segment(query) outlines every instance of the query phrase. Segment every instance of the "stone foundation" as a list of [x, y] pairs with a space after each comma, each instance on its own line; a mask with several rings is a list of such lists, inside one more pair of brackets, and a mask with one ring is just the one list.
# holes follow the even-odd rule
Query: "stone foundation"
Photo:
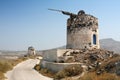
[[60, 63], [50, 62], [42, 60], [41, 62], [41, 66], [42, 68], [46, 68], [51, 71], [56, 72], [57, 72], [64, 69], [66, 67], [73, 65], [83, 65], [80, 63]]

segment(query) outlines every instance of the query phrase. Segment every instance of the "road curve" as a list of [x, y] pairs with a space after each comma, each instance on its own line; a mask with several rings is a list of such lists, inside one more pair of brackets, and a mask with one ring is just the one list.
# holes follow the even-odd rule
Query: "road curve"
[[8, 79], [5, 80], [52, 80], [54, 79], [50, 78], [44, 76], [40, 74], [36, 71], [33, 69], [34, 65], [39, 61], [36, 59], [30, 59], [28, 60], [27, 60], [23, 62], [20, 63], [13, 68], [13, 70], [7, 72], [5, 75]]

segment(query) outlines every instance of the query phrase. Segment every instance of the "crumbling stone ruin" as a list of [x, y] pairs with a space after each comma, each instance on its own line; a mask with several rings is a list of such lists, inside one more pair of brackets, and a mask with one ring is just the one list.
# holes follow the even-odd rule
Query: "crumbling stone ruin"
[[79, 50], [74, 50], [70, 49], [72, 50], [67, 51], [62, 55], [64, 56], [59, 57], [59, 62], [64, 63], [82, 63], [82, 65], [85, 65], [89, 68], [87, 69], [91, 69], [95, 67], [96, 67], [102, 63], [100, 62], [106, 61], [113, 57], [114, 54], [113, 51], [102, 50], [100, 49], [86, 50], [81, 50], [83, 49]]
[[36, 55], [34, 47], [30, 46], [29, 48], [28, 46], [28, 56], [32, 56]]
[[100, 48], [99, 43], [98, 27], [98, 19], [95, 17], [91, 15], [87, 14], [82, 10], [80, 11], [79, 11], [77, 15], [73, 14], [71, 14], [63, 12], [63, 14], [69, 14], [70, 16], [70, 18], [68, 18], [67, 23], [67, 44], [66, 48], [69, 49], [85, 49], [83, 48], [92, 49], [98, 49]]
[[86, 50], [82, 49], [78, 50], [73, 50], [71, 49], [67, 51], [63, 54], [64, 55], [59, 58], [65, 58], [63, 60], [65, 61], [59, 61], [62, 62], [67, 62], [67, 63], [71, 62], [69, 63], [74, 62], [80, 62], [81, 63], [90, 65], [92, 62], [99, 61], [99, 62], [102, 61], [108, 60], [107, 59], [112, 57], [113, 55], [113, 51], [102, 50], [100, 49]]
[[81, 10], [77, 13], [79, 14], [76, 14], [60, 10], [50, 9], [49, 10], [61, 12], [65, 15], [71, 16], [67, 19], [67, 44], [66, 48], [69, 49], [85, 49], [83, 48], [90, 49], [98, 49], [100, 48], [99, 41], [98, 26], [98, 19], [95, 17], [91, 15], [85, 13], [85, 11]]
[[105, 50], [101, 49], [94, 49], [90, 50], [86, 49], [82, 49], [78, 50], [78, 49], [76, 50], [70, 49], [66, 51], [65, 51], [63, 55], [59, 57], [58, 56], [59, 63], [81, 63], [82, 66], [86, 66], [85, 69], [86, 67], [86, 71], [94, 71], [92, 70], [96, 71], [96, 75], [97, 73], [98, 75], [104, 73], [102, 72], [117, 73], [115, 74], [120, 75], [120, 55], [116, 54], [112, 51]]
[[64, 14], [70, 16], [67, 20], [67, 44], [66, 49], [49, 50], [43, 53], [43, 59], [42, 59], [40, 64], [42, 68], [46, 68], [54, 72], [57, 72], [67, 67], [68, 66], [75, 65], [79, 65], [86, 69], [86, 71], [96, 70], [96, 73], [99, 74], [103, 73], [104, 72], [110, 72], [115, 73], [118, 75], [120, 75], [120, 66], [119, 68], [120, 62], [120, 56], [116, 54], [112, 51], [109, 51], [100, 49], [99, 41], [98, 24], [98, 19], [95, 17], [91, 15], [87, 14], [82, 10], [79, 11], [78, 14], [74, 14], [69, 12], [59, 10], [49, 9], [52, 10], [61, 12]]

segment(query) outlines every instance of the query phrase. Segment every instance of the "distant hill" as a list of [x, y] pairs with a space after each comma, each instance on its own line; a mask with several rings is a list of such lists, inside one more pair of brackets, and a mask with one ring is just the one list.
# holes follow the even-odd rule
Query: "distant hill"
[[106, 38], [108, 39], [101, 39], [100, 42], [100, 46], [102, 49], [111, 50], [109, 51], [114, 51], [116, 53], [120, 53], [120, 41], [115, 41], [115, 40], [111, 38]]
[[20, 56], [27, 53], [26, 51], [13, 51], [1, 50], [0, 53], [0, 55], [9, 55]]
[[[116, 53], [120, 53], [120, 41], [117, 41], [111, 38], [106, 38], [108, 39], [101, 39], [100, 41], [100, 45], [101, 49], [106, 49], [107, 50], [114, 51]], [[15, 55], [27, 54], [27, 51], [2, 51], [1, 49], [0, 54], [7, 55], [12, 55], [10, 54]], [[52, 48], [54, 49], [42, 50], [36, 51], [36, 53], [41, 55], [44, 51], [48, 51], [47, 52], [51, 51], [55, 51], [57, 49], [64, 49], [67, 47], [65, 46], [60, 46], [62, 47]]]
[[[100, 45], [101, 49], [106, 49], [107, 50], [114, 51], [116, 53], [120, 53], [120, 41], [115, 41], [115, 40], [111, 38], [106, 38], [108, 39], [101, 39], [100, 41]], [[57, 49], [65, 49], [66, 47], [67, 46], [63, 46], [59, 47], [47, 50], [42, 50], [45, 51], [53, 51]]]

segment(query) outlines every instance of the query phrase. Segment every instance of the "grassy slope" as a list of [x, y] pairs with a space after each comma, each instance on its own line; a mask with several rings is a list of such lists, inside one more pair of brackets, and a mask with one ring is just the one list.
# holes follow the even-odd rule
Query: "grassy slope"
[[0, 59], [0, 80], [4, 80], [5, 78], [4, 73], [10, 70], [16, 65], [22, 61], [26, 60], [28, 58], [19, 58], [15, 60], [9, 59]]

